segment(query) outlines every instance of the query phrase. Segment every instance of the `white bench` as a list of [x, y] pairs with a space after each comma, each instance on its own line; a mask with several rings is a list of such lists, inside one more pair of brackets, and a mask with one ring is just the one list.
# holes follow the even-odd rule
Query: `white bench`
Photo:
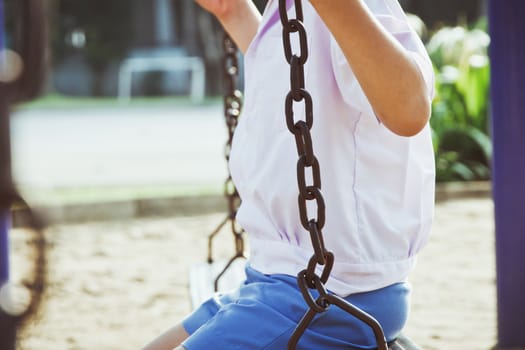
[[175, 72], [186, 71], [191, 71], [191, 78], [190, 97], [193, 102], [198, 103], [204, 101], [205, 91], [205, 67], [202, 59], [198, 57], [182, 56], [163, 56], [159, 57], [131, 57], [124, 60], [121, 64], [119, 70], [118, 93], [119, 102], [128, 103], [131, 98], [132, 83], [133, 73], [138, 72], [165, 71], [171, 71]]

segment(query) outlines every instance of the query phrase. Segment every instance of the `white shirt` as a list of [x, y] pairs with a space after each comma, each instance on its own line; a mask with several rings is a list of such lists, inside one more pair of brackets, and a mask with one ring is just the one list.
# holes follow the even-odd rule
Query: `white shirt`
[[[433, 214], [435, 172], [430, 130], [428, 125], [417, 135], [409, 138], [395, 135], [379, 122], [337, 43], [308, 1], [303, 1], [304, 22], [308, 35], [309, 57], [305, 67], [306, 89], [311, 93], [314, 103], [314, 122], [312, 132], [314, 151], [320, 163], [323, 195], [326, 203], [326, 224], [323, 230], [325, 246], [335, 254], [335, 263], [327, 287], [338, 295], [374, 290], [406, 279], [415, 262], [415, 255], [424, 245], [429, 235]], [[289, 67], [283, 53], [280, 23], [277, 10], [278, 0], [267, 5], [258, 33], [245, 54], [245, 102], [243, 114], [235, 133], [229, 167], [242, 200], [237, 219], [249, 234], [250, 255], [249, 260], [252, 267], [266, 274], [281, 273], [295, 275], [305, 267], [313, 252], [309, 236], [300, 223], [297, 200], [298, 192], [296, 173], [297, 153], [294, 138], [285, 125], [284, 100], [290, 88]], [[397, 0], [365, 0], [366, 4], [377, 19], [414, 57], [427, 84], [429, 99], [433, 93], [433, 69], [423, 45], [411, 29]], [[301, 103], [294, 103], [295, 118], [300, 118], [305, 109]], [[289, 18], [295, 18], [295, 10], [289, 9]], [[310, 208], [309, 218], [317, 214]]]

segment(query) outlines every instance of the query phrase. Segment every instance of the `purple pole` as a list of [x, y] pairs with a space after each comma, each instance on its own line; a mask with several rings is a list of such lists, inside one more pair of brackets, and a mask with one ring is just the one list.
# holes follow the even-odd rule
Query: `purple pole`
[[[9, 125], [7, 104], [4, 86], [0, 86], [0, 288], [8, 281], [9, 275], [8, 233], [9, 225], [8, 216], [9, 218], [8, 202], [5, 197], [8, 195], [6, 185], [11, 183], [10, 150]], [[11, 350], [15, 350], [16, 329], [13, 317], [7, 314], [0, 308], [0, 349]], [[0, 0], [0, 69], [4, 68], [3, 53], [2, 51], [5, 47], [4, 34], [4, 15], [3, 0]]]
[[[7, 237], [8, 225], [6, 208], [0, 207], [0, 286], [8, 280], [8, 242]], [[9, 140], [4, 137], [6, 133], [4, 129], [1, 133], [4, 140], [0, 140], [0, 186], [10, 181], [11, 174], [10, 163], [10, 149]], [[4, 36], [5, 35], [4, 30], [5, 26], [4, 19], [4, 7], [3, 0], [0, 0], [0, 69], [4, 68], [5, 61], [4, 63], [3, 51], [5, 47]], [[5, 120], [8, 118], [5, 96], [0, 96], [0, 128], [5, 128], [9, 126], [9, 122]], [[5, 194], [1, 192], [6, 189], [0, 188], [0, 196]]]
[[[4, 49], [5, 47], [5, 35], [4, 30], [5, 26], [4, 17], [4, 6], [3, 1], [0, 1], [0, 50]], [[0, 59], [1, 60], [2, 60], [1, 56]], [[1, 63], [3, 64], [3, 62], [0, 62]]]
[[492, 123], [494, 150], [493, 161], [493, 192], [495, 207], [496, 249], [498, 322], [498, 345], [500, 349], [525, 349], [525, 333], [523, 329], [523, 317], [525, 313], [525, 222], [523, 218], [525, 205], [525, 40], [522, 35], [525, 31], [525, 2], [521, 0], [489, 0], [489, 13], [491, 44], [490, 51], [492, 72], [491, 77]]
[[6, 212], [1, 212], [0, 215], [0, 260], [1, 258], [0, 265], [0, 286], [7, 282], [9, 277], [9, 267], [8, 258], [9, 254], [8, 245], [8, 229], [9, 225]]
[[[0, 208], [0, 288], [7, 282], [9, 277], [8, 264], [8, 236], [9, 222], [7, 212]], [[12, 316], [8, 314], [0, 307], [0, 349], [4, 350], [14, 350], [16, 347], [16, 325], [15, 320]]]
[[9, 254], [8, 243], [8, 231], [9, 225], [8, 216], [6, 212], [2, 211], [0, 214], [0, 275], [0, 286], [7, 282], [9, 277], [9, 267], [8, 258]]
[[[7, 282], [9, 277], [8, 270], [8, 240], [7, 242], [8, 235], [9, 223], [7, 211], [0, 209], [0, 288]], [[0, 349], [5, 350], [16, 350], [16, 323], [14, 318], [8, 314], [0, 307]]]

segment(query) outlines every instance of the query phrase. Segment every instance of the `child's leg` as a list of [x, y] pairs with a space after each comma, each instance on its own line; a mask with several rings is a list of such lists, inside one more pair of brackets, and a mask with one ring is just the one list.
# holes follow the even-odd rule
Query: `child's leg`
[[[143, 350], [227, 350], [237, 347], [241, 349], [260, 350], [285, 349], [289, 338], [307, 308], [294, 276], [278, 275], [267, 276], [248, 267], [246, 271], [248, 280], [239, 289], [230, 293], [214, 296], [203, 304], [180, 324], [169, 330], [147, 346]], [[302, 338], [301, 348], [314, 350], [324, 348], [347, 350], [368, 349], [375, 345], [375, 337], [370, 329], [340, 308], [331, 307], [328, 311], [317, 317]], [[383, 325], [388, 341], [394, 339], [401, 330], [406, 321], [410, 287], [405, 283], [400, 283], [375, 291], [351, 295], [345, 299], [368, 312]]]
[[180, 344], [189, 336], [182, 324], [178, 324], [167, 331], [147, 345], [142, 350], [171, 350], [177, 348], [174, 350], [185, 350]]
[[[246, 350], [275, 350], [285, 349], [290, 336], [308, 307], [298, 287], [294, 276], [280, 275], [265, 275], [249, 267], [246, 269], [247, 281], [236, 291], [211, 299], [182, 323], [190, 336], [175, 350], [228, 350], [234, 348]], [[373, 349], [376, 343], [374, 335], [370, 328], [340, 308], [332, 306], [328, 311], [316, 317], [301, 339], [301, 349], [315, 350], [324, 348], [344, 350]], [[401, 330], [406, 321], [410, 287], [405, 283], [399, 283], [374, 291], [350, 295], [344, 299], [368, 312], [382, 324], [388, 341], [393, 340]], [[314, 299], [318, 295], [314, 292]]]

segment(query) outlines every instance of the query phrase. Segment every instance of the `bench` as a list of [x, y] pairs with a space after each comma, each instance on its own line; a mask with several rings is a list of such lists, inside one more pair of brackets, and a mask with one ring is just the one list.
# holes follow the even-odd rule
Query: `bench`
[[118, 88], [118, 98], [121, 103], [128, 103], [131, 99], [133, 73], [140, 72], [150, 72], [157, 71], [172, 72], [191, 71], [191, 80], [190, 95], [192, 102], [199, 103], [204, 100], [205, 92], [205, 66], [201, 58], [197, 57], [175, 55], [177, 56], [158, 56], [130, 57], [123, 60], [119, 67]]

